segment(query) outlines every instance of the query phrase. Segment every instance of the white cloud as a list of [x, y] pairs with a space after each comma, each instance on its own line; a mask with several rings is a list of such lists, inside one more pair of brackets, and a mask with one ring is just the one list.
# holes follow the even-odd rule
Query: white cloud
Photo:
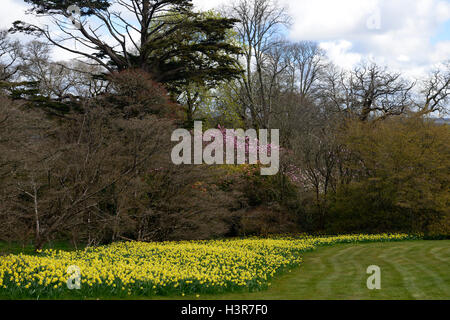
[[310, 40], [331, 40], [342, 39], [349, 35], [356, 36], [365, 31], [367, 22], [377, 8], [377, 0], [368, 0], [364, 1], [358, 0], [342, 0], [338, 1], [328, 0], [302, 1], [291, 2], [284, 0], [294, 20], [294, 24], [291, 31], [291, 36], [293, 39]]
[[444, 41], [437, 43], [435, 47], [434, 46], [434, 50], [431, 54], [431, 60], [434, 64], [442, 62], [442, 61], [450, 59], [450, 38], [449, 41]]
[[12, 0], [2, 0], [1, 4], [0, 17], [0, 29], [9, 29], [14, 21], [26, 18], [25, 12], [26, 6], [19, 2]]
[[[417, 70], [425, 70], [432, 65], [440, 61], [450, 58], [448, 42], [432, 43], [431, 39], [438, 31], [440, 26], [450, 19], [450, 2], [439, 0], [419, 0], [415, 1], [405, 0], [343, 0], [339, 1], [327, 0], [306, 1], [302, 0], [289, 4], [289, 9], [294, 18], [294, 24], [289, 36], [294, 40], [314, 40], [322, 42], [322, 47], [326, 49], [333, 61], [339, 65], [346, 67], [353, 63], [358, 62], [358, 58], [372, 59], [396, 69], [404, 71], [407, 75], [417, 74]], [[379, 29], [369, 28], [378, 19], [377, 12], [379, 12]]]
[[199, 9], [204, 10], [216, 9], [222, 5], [231, 3], [229, 2], [231, 1], [221, 0], [193, 0], [194, 6]]
[[325, 50], [330, 60], [341, 67], [349, 69], [356, 64], [361, 61], [362, 57], [360, 53], [351, 52], [352, 47], [352, 43], [348, 41], [344, 40], [338, 41], [329, 41], [320, 43], [321, 48]]

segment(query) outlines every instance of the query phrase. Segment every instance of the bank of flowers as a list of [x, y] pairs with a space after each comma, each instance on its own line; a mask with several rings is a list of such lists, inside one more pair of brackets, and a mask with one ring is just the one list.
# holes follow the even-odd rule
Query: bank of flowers
[[[160, 243], [120, 242], [105, 246], [89, 248], [76, 251], [64, 251], [46, 250], [34, 255], [10, 255], [0, 257], [0, 297], [58, 297], [66, 295], [79, 295], [83, 297], [140, 295], [144, 296], [163, 295], [178, 295], [262, 290], [268, 287], [272, 279], [279, 273], [298, 266], [302, 261], [302, 253], [323, 245], [331, 245], [339, 243], [350, 243], [405, 240], [414, 238], [405, 234], [381, 234], [377, 235], [347, 235], [323, 237], [293, 237], [259, 238], [201, 241], [167, 242]], [[79, 271], [80, 289], [69, 289], [67, 282], [71, 277], [71, 284], [75, 284], [76, 273], [69, 266], [74, 266]]]

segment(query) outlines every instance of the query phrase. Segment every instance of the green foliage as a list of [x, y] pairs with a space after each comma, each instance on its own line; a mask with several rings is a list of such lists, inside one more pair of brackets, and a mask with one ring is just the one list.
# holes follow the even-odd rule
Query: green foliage
[[31, 108], [38, 108], [44, 110], [49, 115], [53, 115], [62, 116], [67, 114], [72, 111], [80, 112], [80, 103], [74, 99], [69, 101], [58, 101], [46, 96], [42, 95], [39, 89], [39, 82], [33, 81], [22, 81], [20, 82], [0, 82], [0, 90], [2, 89], [6, 91], [11, 99], [16, 100], [26, 101], [28, 106]]
[[298, 194], [295, 187], [286, 176], [281, 173], [273, 176], [263, 176], [260, 172], [261, 168], [260, 165], [251, 165], [246, 164], [242, 165], [228, 165], [222, 166], [226, 173], [223, 177], [220, 178], [219, 186], [223, 190], [229, 191], [239, 189], [241, 190], [249, 207], [263, 206], [270, 206], [275, 204], [284, 205], [291, 199], [296, 198]]
[[19, 82], [6, 82], [2, 81], [0, 84], [0, 88], [6, 91], [12, 99], [16, 100], [23, 99], [28, 99], [31, 97], [36, 97], [39, 93], [39, 82], [31, 82], [27, 81]]
[[389, 231], [410, 229], [410, 217], [408, 211], [399, 209], [394, 206], [395, 196], [395, 189], [388, 185], [381, 185], [367, 181], [363, 183], [351, 183], [350, 185], [341, 187], [332, 202], [329, 211], [327, 232], [336, 233], [345, 232], [342, 230], [348, 230], [349, 233], [358, 230], [362, 232], [376, 232], [376, 230], [385, 230]]
[[[242, 72], [236, 60], [235, 56], [241, 53], [241, 49], [228, 41], [228, 32], [233, 26], [236, 20], [217, 17], [211, 17], [207, 15], [191, 13], [178, 21], [179, 26], [175, 31], [171, 31], [171, 27], [162, 28], [153, 36], [155, 39], [147, 42], [141, 51], [151, 52], [147, 57], [148, 69], [160, 83], [166, 84], [169, 90], [176, 93], [180, 93], [182, 87], [193, 82], [201, 84], [209, 88], [217, 86], [222, 81], [238, 78]], [[141, 57], [136, 56], [136, 61]]]
[[382, 122], [371, 123], [351, 122], [342, 137], [347, 151], [353, 155], [353, 161], [349, 161], [346, 165], [353, 175], [351, 182], [340, 186], [332, 202], [329, 225], [332, 231], [348, 231], [374, 232], [378, 230], [389, 231], [418, 231], [427, 233], [430, 226], [441, 225], [449, 211], [450, 203], [449, 189], [450, 185], [450, 144], [450, 130], [448, 126], [441, 126], [420, 118], [411, 118], [389, 119]]
[[71, 5], [77, 5], [81, 10], [81, 15], [93, 15], [96, 10], [104, 10], [108, 8], [111, 4], [111, 0], [67, 0], [63, 1], [57, 0], [23, 0], [27, 3], [32, 5], [31, 12], [39, 14], [53, 14], [62, 12], [66, 12], [67, 8]]

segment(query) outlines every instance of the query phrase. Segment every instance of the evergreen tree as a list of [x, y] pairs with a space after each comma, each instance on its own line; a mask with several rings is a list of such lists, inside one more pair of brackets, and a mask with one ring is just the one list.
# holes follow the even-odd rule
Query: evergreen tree
[[[236, 59], [240, 51], [240, 47], [230, 44], [227, 40], [227, 33], [238, 20], [219, 17], [209, 17], [192, 10], [192, 0], [120, 0], [116, 1], [98, 0], [72, 1], [40, 0], [23, 0], [31, 5], [29, 12], [38, 16], [52, 16], [56, 29], [62, 30], [66, 36], [62, 39], [51, 32], [52, 28], [46, 28], [20, 21], [15, 22], [11, 32], [21, 32], [43, 36], [53, 45], [96, 61], [110, 72], [131, 69], [140, 69], [152, 74], [155, 80], [165, 84], [171, 92], [176, 92], [180, 85], [192, 82], [202, 82], [207, 85], [215, 84], [221, 81], [238, 77], [241, 72]], [[69, 10], [75, 4], [80, 10], [80, 17], [75, 17]], [[71, 25], [70, 20], [77, 22]]]

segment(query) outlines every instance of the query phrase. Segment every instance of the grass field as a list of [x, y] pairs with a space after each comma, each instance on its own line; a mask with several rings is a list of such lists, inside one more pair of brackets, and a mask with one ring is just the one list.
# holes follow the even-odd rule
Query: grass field
[[[230, 294], [225, 295], [203, 296], [204, 299], [281, 299], [286, 300], [309, 299], [444, 299], [450, 299], [450, 240], [432, 241], [421, 241], [414, 241], [352, 244], [342, 244], [330, 247], [322, 247], [312, 252], [308, 252], [303, 255], [303, 262], [300, 267], [276, 279], [268, 290], [254, 293]], [[366, 268], [370, 265], [378, 265], [381, 269], [381, 290], [368, 290], [366, 286], [367, 277]]]
[[[20, 253], [29, 255], [33, 255], [36, 253], [34, 247], [31, 243], [26, 245], [17, 243], [12, 243], [0, 242], [0, 257], [11, 254], [20, 254]], [[66, 242], [58, 242], [54, 243], [48, 244], [43, 247], [43, 249], [61, 250], [68, 251], [73, 251], [77, 249], [74, 246]], [[83, 248], [78, 248], [81, 249]]]
[[[450, 299], [450, 277], [448, 273], [450, 262], [450, 241], [396, 241], [402, 237], [380, 236], [372, 237], [362, 236], [355, 238], [345, 236], [337, 238], [312, 238], [308, 240], [235, 240], [222, 242], [147, 244], [134, 243], [109, 246], [88, 251], [54, 252], [33, 255], [15, 255], [0, 257], [3, 272], [3, 285], [0, 289], [0, 298], [20, 298], [117, 299], [328, 299]], [[67, 264], [79, 263], [84, 273], [83, 290], [71, 291], [66, 288], [63, 275]], [[368, 290], [366, 286], [366, 268], [370, 265], [378, 265], [381, 269], [381, 290]], [[115, 267], [103, 268], [110, 263]], [[55, 278], [56, 274], [61, 274], [61, 278]]]

